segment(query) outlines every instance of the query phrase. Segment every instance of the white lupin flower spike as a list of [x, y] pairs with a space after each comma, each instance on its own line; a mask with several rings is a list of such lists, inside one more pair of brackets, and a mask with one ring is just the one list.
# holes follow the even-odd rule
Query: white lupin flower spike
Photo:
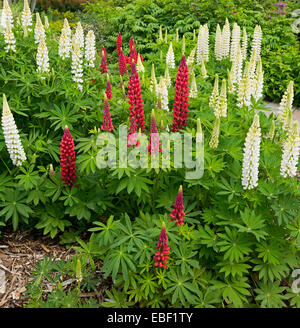
[[3, 8], [1, 18], [0, 25], [4, 30], [5, 31], [8, 25], [12, 30], [13, 26], [13, 17], [11, 9], [9, 5], [8, 0], [4, 0], [3, 3]]
[[16, 50], [15, 45], [16, 41], [13, 33], [9, 25], [8, 24], [5, 32], [4, 39], [6, 45], [5, 48], [5, 52], [9, 52], [10, 51], [15, 52]]
[[157, 84], [156, 94], [158, 101], [158, 105], [163, 109], [167, 111], [169, 111], [168, 102], [168, 92], [167, 87], [165, 82], [165, 78], [161, 77], [160, 76], [160, 81], [158, 85]]
[[40, 41], [40, 39], [45, 39], [46, 37], [45, 31], [39, 14], [40, 13], [36, 13], [36, 23], [34, 31], [35, 43], [39, 43]]
[[258, 25], [255, 26], [252, 42], [251, 52], [251, 56], [255, 50], [255, 58], [257, 61], [259, 57], [261, 52], [261, 47], [262, 35], [262, 31], [260, 26]]
[[[49, 72], [49, 62], [48, 51], [45, 40], [44, 38], [41, 38], [39, 44], [37, 51], [37, 55], [36, 59], [37, 65], [37, 72], [42, 74], [45, 73]], [[43, 80], [46, 77], [42, 77]]]
[[254, 118], [253, 122], [247, 134], [244, 146], [244, 151], [242, 169], [242, 185], [244, 189], [252, 189], [258, 186], [259, 161], [260, 153], [261, 131], [259, 121], [259, 117], [257, 113]]
[[91, 30], [90, 30], [87, 35], [85, 42], [85, 54], [86, 66], [93, 67], [95, 67], [96, 54], [95, 37], [94, 32]]
[[80, 48], [84, 48], [84, 34], [83, 29], [81, 23], [82, 22], [78, 22], [76, 27], [75, 36], [76, 42], [78, 42], [80, 46]]
[[284, 177], [286, 178], [287, 176], [292, 177], [296, 176], [298, 159], [299, 159], [300, 143], [299, 130], [297, 121], [295, 121], [289, 135], [287, 139], [283, 144], [283, 148], [282, 151], [283, 151], [281, 163], [280, 174]]
[[233, 27], [232, 34], [231, 44], [230, 53], [230, 60], [233, 61], [234, 61], [237, 55], [238, 49], [240, 46], [240, 26], [237, 24], [235, 22]]
[[230, 35], [231, 37], [230, 25], [228, 20], [226, 17], [225, 25], [223, 26], [222, 35], [222, 47], [223, 55], [222, 53], [223, 58], [225, 58], [229, 57], [230, 51]]
[[173, 48], [172, 43], [171, 41], [169, 47], [167, 54], [166, 55], [166, 63], [169, 67], [170, 68], [175, 68], [175, 60]]
[[58, 51], [59, 55], [63, 60], [70, 57], [71, 47], [71, 41], [68, 35], [67, 36], [67, 32], [63, 27], [59, 41], [59, 47]]
[[217, 23], [217, 27], [215, 39], [215, 45], [214, 50], [215, 58], [217, 61], [221, 61], [223, 58], [223, 50], [222, 45], [223, 47], [222, 40], [222, 34], [219, 23], [218, 25]]
[[22, 25], [24, 32], [24, 36], [27, 37], [28, 35], [28, 31], [31, 32], [32, 30], [32, 16], [31, 11], [29, 7], [28, 2], [27, 0], [24, 0], [24, 7], [22, 13], [21, 19]]
[[26, 156], [20, 139], [18, 130], [13, 116], [9, 108], [5, 94], [3, 94], [3, 100], [2, 123], [2, 128], [6, 146], [11, 159], [14, 165], [19, 166], [26, 160]]
[[80, 49], [80, 45], [79, 42], [75, 42], [72, 57], [72, 69], [73, 81], [77, 83], [77, 86], [80, 91], [82, 91], [83, 85], [82, 87], [83, 81], [83, 71], [82, 62], [83, 64], [82, 57], [82, 53]]

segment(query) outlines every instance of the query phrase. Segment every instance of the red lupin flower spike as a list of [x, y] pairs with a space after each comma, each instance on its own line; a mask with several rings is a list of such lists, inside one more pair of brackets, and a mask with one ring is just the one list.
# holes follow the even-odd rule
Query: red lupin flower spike
[[151, 116], [150, 131], [150, 135], [148, 149], [150, 155], [155, 154], [159, 153], [157, 152], [162, 152], [162, 149], [160, 148], [161, 144], [160, 139], [158, 133], [156, 122], [155, 113], [153, 109], [152, 110]]
[[136, 67], [134, 61], [132, 61], [131, 68], [131, 73], [128, 84], [128, 93], [130, 108], [129, 106], [130, 117], [134, 117], [137, 129], [139, 127], [140, 127], [143, 133], [145, 129], [145, 120], [143, 106], [143, 101], [141, 95], [141, 88], [139, 76], [137, 72]]
[[185, 127], [187, 123], [189, 92], [189, 76], [188, 67], [184, 56], [182, 56], [180, 65], [177, 72], [175, 86], [175, 99], [173, 109], [173, 118], [172, 131], [174, 132]]
[[61, 177], [64, 182], [71, 188], [76, 181], [76, 169], [75, 160], [76, 156], [74, 148], [74, 142], [71, 134], [67, 126], [65, 128], [63, 137], [61, 141], [60, 148], [60, 157], [61, 173]]
[[111, 115], [108, 100], [106, 94], [104, 94], [104, 112], [103, 125], [102, 123], [101, 130], [103, 131], [107, 131], [109, 132], [113, 130], [114, 128], [111, 121]]
[[122, 37], [120, 31], [117, 37], [116, 42], [117, 53], [119, 54], [120, 50], [122, 47]]
[[127, 73], [127, 71], [126, 60], [122, 49], [121, 47], [119, 54], [119, 72], [121, 76], [122, 76]]
[[159, 241], [157, 247], [157, 251], [155, 255], [154, 256], [155, 266], [161, 268], [165, 269], [168, 263], [169, 257], [170, 249], [167, 243], [167, 233], [164, 221], [162, 224], [162, 226]]
[[134, 40], [131, 36], [130, 41], [130, 48], [129, 57], [134, 60], [135, 64], [137, 63], [137, 55], [138, 57], [137, 52], [135, 46]]
[[171, 214], [170, 213], [171, 218], [170, 221], [172, 221], [176, 220], [177, 226], [184, 225], [183, 219], [185, 215], [183, 203], [183, 193], [182, 186], [180, 186], [179, 190], [177, 195], [175, 204]]
[[109, 76], [107, 73], [107, 83], [106, 92], [105, 90], [106, 95], [109, 100], [112, 98], [112, 90], [110, 81]]
[[101, 63], [100, 67], [101, 71], [102, 74], [107, 73], [107, 60], [105, 47], [103, 47], [101, 53]]

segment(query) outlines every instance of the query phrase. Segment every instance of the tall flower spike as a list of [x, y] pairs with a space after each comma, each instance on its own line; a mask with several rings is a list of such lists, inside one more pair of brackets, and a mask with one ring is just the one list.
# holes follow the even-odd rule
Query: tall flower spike
[[189, 103], [188, 105], [189, 95], [189, 73], [187, 64], [184, 56], [182, 56], [180, 64], [177, 72], [175, 86], [175, 99], [173, 109], [173, 118], [172, 131], [175, 132], [179, 130], [184, 128], [187, 124], [188, 109]]
[[293, 85], [293, 81], [290, 81], [288, 85], [287, 89], [282, 97], [279, 108], [279, 113], [278, 118], [281, 123], [283, 123], [286, 121], [287, 115], [292, 106], [294, 95]]
[[141, 60], [141, 57], [139, 53], [138, 56], [136, 68], [138, 73], [143, 72], [144, 74], [145, 69]]
[[237, 55], [238, 49], [240, 46], [240, 26], [236, 23], [235, 22], [233, 27], [232, 34], [230, 53], [230, 60], [233, 61], [235, 60]]
[[150, 155], [158, 155], [159, 152], [162, 152], [160, 139], [159, 136], [156, 123], [155, 113], [153, 109], [152, 109], [150, 125], [150, 136], [149, 140], [148, 151]]
[[257, 66], [255, 75], [254, 79], [252, 83], [252, 94], [255, 100], [256, 101], [257, 101], [262, 97], [263, 93], [263, 81], [264, 83], [263, 76], [262, 63], [261, 59], [257, 62]]
[[228, 92], [231, 94], [233, 94], [235, 89], [232, 81], [232, 72], [227, 69], [227, 73], [228, 85]]
[[106, 51], [104, 46], [102, 47], [101, 56], [101, 62], [100, 66], [101, 72], [102, 74], [106, 74], [108, 72], [107, 69], [107, 64]]
[[242, 51], [241, 49], [242, 55], [242, 59], [245, 60], [246, 60], [247, 56], [247, 44], [248, 46], [247, 35], [246, 29], [247, 28], [243, 27], [243, 32], [242, 47]]
[[86, 66], [93, 67], [95, 67], [96, 53], [95, 40], [95, 36], [93, 30], [90, 30], [87, 35], [85, 42], [85, 52]]
[[44, 19], [44, 23], [45, 29], [48, 29], [50, 25], [49, 26], [49, 21], [47, 16], [45, 16]]
[[40, 39], [45, 39], [46, 37], [45, 31], [41, 20], [40, 17], [39, 13], [36, 13], [36, 22], [34, 32], [35, 42], [36, 44], [40, 42]]
[[283, 148], [282, 151], [283, 151], [281, 163], [280, 173], [282, 176], [286, 178], [287, 176], [292, 177], [296, 176], [298, 159], [299, 159], [300, 143], [298, 123], [299, 122], [295, 121], [287, 139], [286, 140], [283, 144]]
[[71, 41], [67, 33], [66, 29], [63, 28], [61, 32], [61, 35], [59, 41], [59, 46], [58, 51], [59, 55], [63, 60], [70, 57], [71, 49]]
[[109, 132], [113, 130], [114, 128], [111, 121], [111, 115], [108, 100], [106, 94], [104, 94], [104, 112], [103, 125], [102, 123], [101, 130], [103, 131], [107, 131]]
[[194, 64], [195, 55], [196, 51], [196, 47], [194, 47], [191, 51], [189, 56], [187, 60], [187, 64], [189, 68], [190, 67]]
[[269, 131], [268, 134], [267, 138], [271, 140], [273, 140], [275, 132], [275, 122], [276, 121], [272, 120], [271, 126]]
[[80, 48], [80, 44], [77, 42], [75, 42], [74, 49], [72, 55], [72, 69], [73, 81], [77, 83], [77, 86], [80, 91], [82, 91], [83, 85], [82, 87], [83, 81], [83, 71], [82, 62], [83, 64], [82, 58], [82, 54]]
[[223, 79], [220, 93], [218, 101], [218, 105], [219, 111], [221, 117], [226, 117], [227, 115], [227, 96], [226, 85], [226, 81], [227, 80]]
[[196, 78], [193, 70], [192, 73], [192, 79], [190, 93], [189, 92], [190, 98], [197, 98], [198, 91], [197, 88]]
[[107, 73], [107, 84], [105, 93], [108, 99], [110, 100], [112, 97], [112, 90], [110, 81], [109, 76]]
[[262, 31], [260, 26], [258, 25], [255, 26], [252, 42], [251, 52], [251, 56], [254, 52], [255, 50], [255, 58], [257, 61], [259, 57], [261, 52], [261, 47], [262, 35]]
[[203, 78], [207, 78], [208, 77], [205, 65], [204, 59], [202, 57], [201, 64], [201, 75]]
[[169, 111], [168, 102], [168, 92], [167, 87], [165, 82], [165, 78], [161, 77], [158, 85], [157, 88], [158, 108], [161, 108], [167, 111]]
[[216, 117], [215, 124], [214, 122], [213, 130], [209, 144], [210, 147], [213, 148], [217, 148], [219, 143], [220, 125], [220, 117]]
[[39, 44], [37, 51], [37, 55], [36, 59], [37, 65], [37, 72], [42, 74], [48, 72], [49, 72], [49, 62], [48, 51], [45, 40], [44, 38], [41, 38]]
[[183, 201], [183, 193], [182, 186], [180, 186], [176, 199], [174, 207], [171, 214], [170, 213], [171, 218], [170, 221], [175, 221], [176, 219], [177, 226], [184, 225], [183, 219], [185, 216]]
[[127, 133], [127, 138], [128, 142], [127, 143], [127, 147], [134, 146], [138, 147], [139, 145], [137, 130], [137, 125], [136, 118], [133, 116], [131, 116], [130, 119], [130, 126], [128, 134]]
[[[214, 85], [213, 90], [210, 96], [209, 105], [209, 107], [213, 108], [215, 110], [217, 106], [218, 102], [219, 92], [219, 81], [218, 74], [216, 74], [215, 77]], [[220, 115], [216, 115], [217, 118]]]
[[122, 76], [127, 73], [127, 69], [125, 57], [123, 51], [121, 47], [119, 51], [119, 57], [118, 55], [119, 61], [119, 72], [121, 76]]
[[223, 56], [223, 53], [222, 34], [219, 23], [218, 25], [217, 23], [217, 27], [215, 39], [215, 48], [214, 46], [215, 59], [218, 61], [222, 60]]
[[66, 126], [64, 130], [64, 134], [60, 145], [60, 157], [61, 173], [61, 177], [67, 186], [72, 187], [76, 181], [76, 167], [75, 162], [76, 156], [74, 148], [74, 141], [70, 132], [67, 126]]
[[1, 26], [5, 31], [8, 25], [12, 30], [13, 26], [13, 17], [11, 9], [9, 5], [8, 0], [4, 0], [3, 3], [3, 8], [1, 18], [0, 26]]
[[197, 53], [196, 62], [198, 66], [201, 62], [202, 57], [206, 63], [209, 59], [209, 32], [207, 24], [200, 26], [198, 35], [197, 46]]
[[157, 86], [157, 80], [155, 74], [155, 72], [154, 63], [152, 63], [151, 77], [150, 86], [150, 91], [156, 93], [157, 91], [156, 92]]
[[128, 87], [128, 94], [130, 107], [129, 108], [130, 117], [134, 117], [136, 122], [136, 128], [140, 127], [143, 133], [145, 129], [145, 120], [143, 106], [143, 101], [141, 95], [141, 88], [139, 76], [137, 72], [135, 64], [133, 59], [133, 61], [131, 65], [131, 74], [129, 78]]
[[170, 249], [167, 243], [167, 233], [165, 225], [165, 224], [163, 221], [161, 231], [158, 244], [157, 247], [157, 251], [155, 255], [154, 254], [155, 267], [166, 269], [168, 262], [169, 257]]
[[15, 45], [16, 41], [13, 33], [9, 25], [8, 24], [5, 32], [4, 39], [6, 45], [4, 49], [5, 49], [5, 52], [9, 52], [10, 51], [15, 52], [16, 50]]
[[67, 18], [65, 18], [64, 21], [63, 29], [65, 30], [66, 34], [69, 38], [71, 38], [72, 32], [68, 22]]
[[254, 118], [253, 122], [247, 134], [244, 146], [244, 151], [242, 169], [242, 185], [244, 189], [252, 189], [258, 185], [258, 173], [260, 152], [261, 132], [259, 121], [259, 117], [257, 113]]
[[80, 48], [84, 48], [84, 34], [82, 26], [80, 21], [79, 21], [76, 26], [75, 37], [75, 38], [79, 44]]
[[27, 37], [28, 35], [28, 31], [31, 31], [32, 23], [32, 16], [31, 11], [28, 4], [28, 0], [24, 0], [24, 7], [22, 13], [21, 19], [22, 25], [24, 32], [24, 36]]
[[122, 37], [120, 32], [119, 31], [116, 41], [116, 45], [118, 56], [119, 54], [119, 53], [123, 46], [122, 43]]
[[2, 128], [6, 146], [9, 154], [12, 161], [13, 165], [20, 166], [26, 160], [26, 156], [20, 139], [18, 130], [13, 116], [9, 108], [5, 94], [3, 94], [3, 100], [2, 123]]
[[185, 55], [185, 37], [183, 34], [182, 43], [182, 55]]
[[223, 58], [227, 58], [229, 56], [230, 50], [230, 35], [231, 37], [230, 25], [228, 20], [226, 17], [225, 24], [223, 27], [222, 34], [222, 47], [223, 55], [222, 53]]
[[230, 75], [231, 73], [231, 79], [233, 86], [234, 90], [233, 91], [238, 87], [242, 78], [242, 58], [240, 45], [238, 45], [238, 50], [235, 59], [232, 63], [231, 70]]
[[171, 40], [168, 51], [166, 55], [166, 63], [169, 67], [170, 68], [175, 68], [175, 60], [173, 48], [172, 43], [172, 42]]
[[252, 87], [251, 82], [249, 71], [249, 67], [250, 63], [248, 61], [245, 66], [243, 77], [241, 82], [239, 86], [238, 93], [238, 101], [237, 106], [240, 107], [247, 106], [249, 107], [250, 106], [251, 94], [252, 89], [250, 88]]
[[131, 60], [130, 63], [131, 64], [133, 58], [135, 64], [137, 64], [137, 58], [138, 60], [137, 52], [135, 47], [135, 43], [133, 38], [131, 36], [130, 41], [130, 51], [129, 56]]
[[168, 31], [166, 28], [165, 33], [165, 43], [169, 42], [168, 41]]
[[158, 37], [159, 41], [163, 41], [163, 35], [162, 31], [162, 27], [160, 24], [159, 35], [159, 39]]
[[169, 73], [168, 65], [166, 65], [164, 79], [165, 77], [165, 84], [168, 89], [171, 85], [171, 79]]

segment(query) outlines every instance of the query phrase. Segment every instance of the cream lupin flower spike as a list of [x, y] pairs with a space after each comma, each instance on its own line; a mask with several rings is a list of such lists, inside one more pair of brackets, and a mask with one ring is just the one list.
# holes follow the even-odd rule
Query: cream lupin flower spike
[[299, 132], [298, 123], [297, 121], [293, 123], [293, 127], [286, 141], [284, 142], [283, 147], [283, 151], [281, 163], [280, 174], [284, 177], [288, 177], [286, 176], [292, 177], [296, 176], [298, 159], [299, 159], [300, 143]]
[[21, 18], [23, 30], [24, 30], [24, 36], [27, 37], [28, 35], [28, 31], [31, 31], [32, 23], [32, 15], [29, 7], [28, 2], [27, 0], [24, 0], [24, 7], [23, 9]]
[[242, 169], [242, 185], [244, 189], [252, 189], [258, 185], [258, 173], [260, 152], [261, 132], [259, 121], [259, 117], [257, 113], [254, 118], [253, 122], [247, 134], [244, 146], [244, 151]]
[[20, 139], [18, 130], [13, 116], [10, 110], [5, 94], [3, 94], [3, 100], [2, 123], [2, 128], [6, 146], [11, 159], [14, 165], [19, 166], [26, 160], [26, 156]]

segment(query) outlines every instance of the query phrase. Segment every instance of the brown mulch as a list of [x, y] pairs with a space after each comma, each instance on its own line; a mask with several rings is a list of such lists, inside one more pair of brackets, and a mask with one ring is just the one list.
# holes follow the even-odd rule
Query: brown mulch
[[[0, 271], [3, 281], [3, 275], [5, 272], [5, 288], [1, 290], [1, 280], [0, 283], [0, 308], [10, 308], [23, 307], [27, 302], [24, 293], [26, 289], [26, 284], [32, 280], [32, 276], [31, 272], [38, 261], [51, 256], [58, 260], [66, 260], [76, 253], [74, 249], [70, 248], [68, 249], [64, 246], [59, 244], [58, 239], [52, 239], [48, 236], [44, 236], [40, 233], [29, 231], [18, 231], [16, 232], [2, 232], [0, 239]], [[102, 286], [100, 285], [97, 292], [83, 293], [79, 297], [94, 297], [100, 304], [104, 299], [105, 295], [105, 291], [108, 287], [107, 280]], [[96, 272], [97, 277], [101, 282], [101, 275]]]

